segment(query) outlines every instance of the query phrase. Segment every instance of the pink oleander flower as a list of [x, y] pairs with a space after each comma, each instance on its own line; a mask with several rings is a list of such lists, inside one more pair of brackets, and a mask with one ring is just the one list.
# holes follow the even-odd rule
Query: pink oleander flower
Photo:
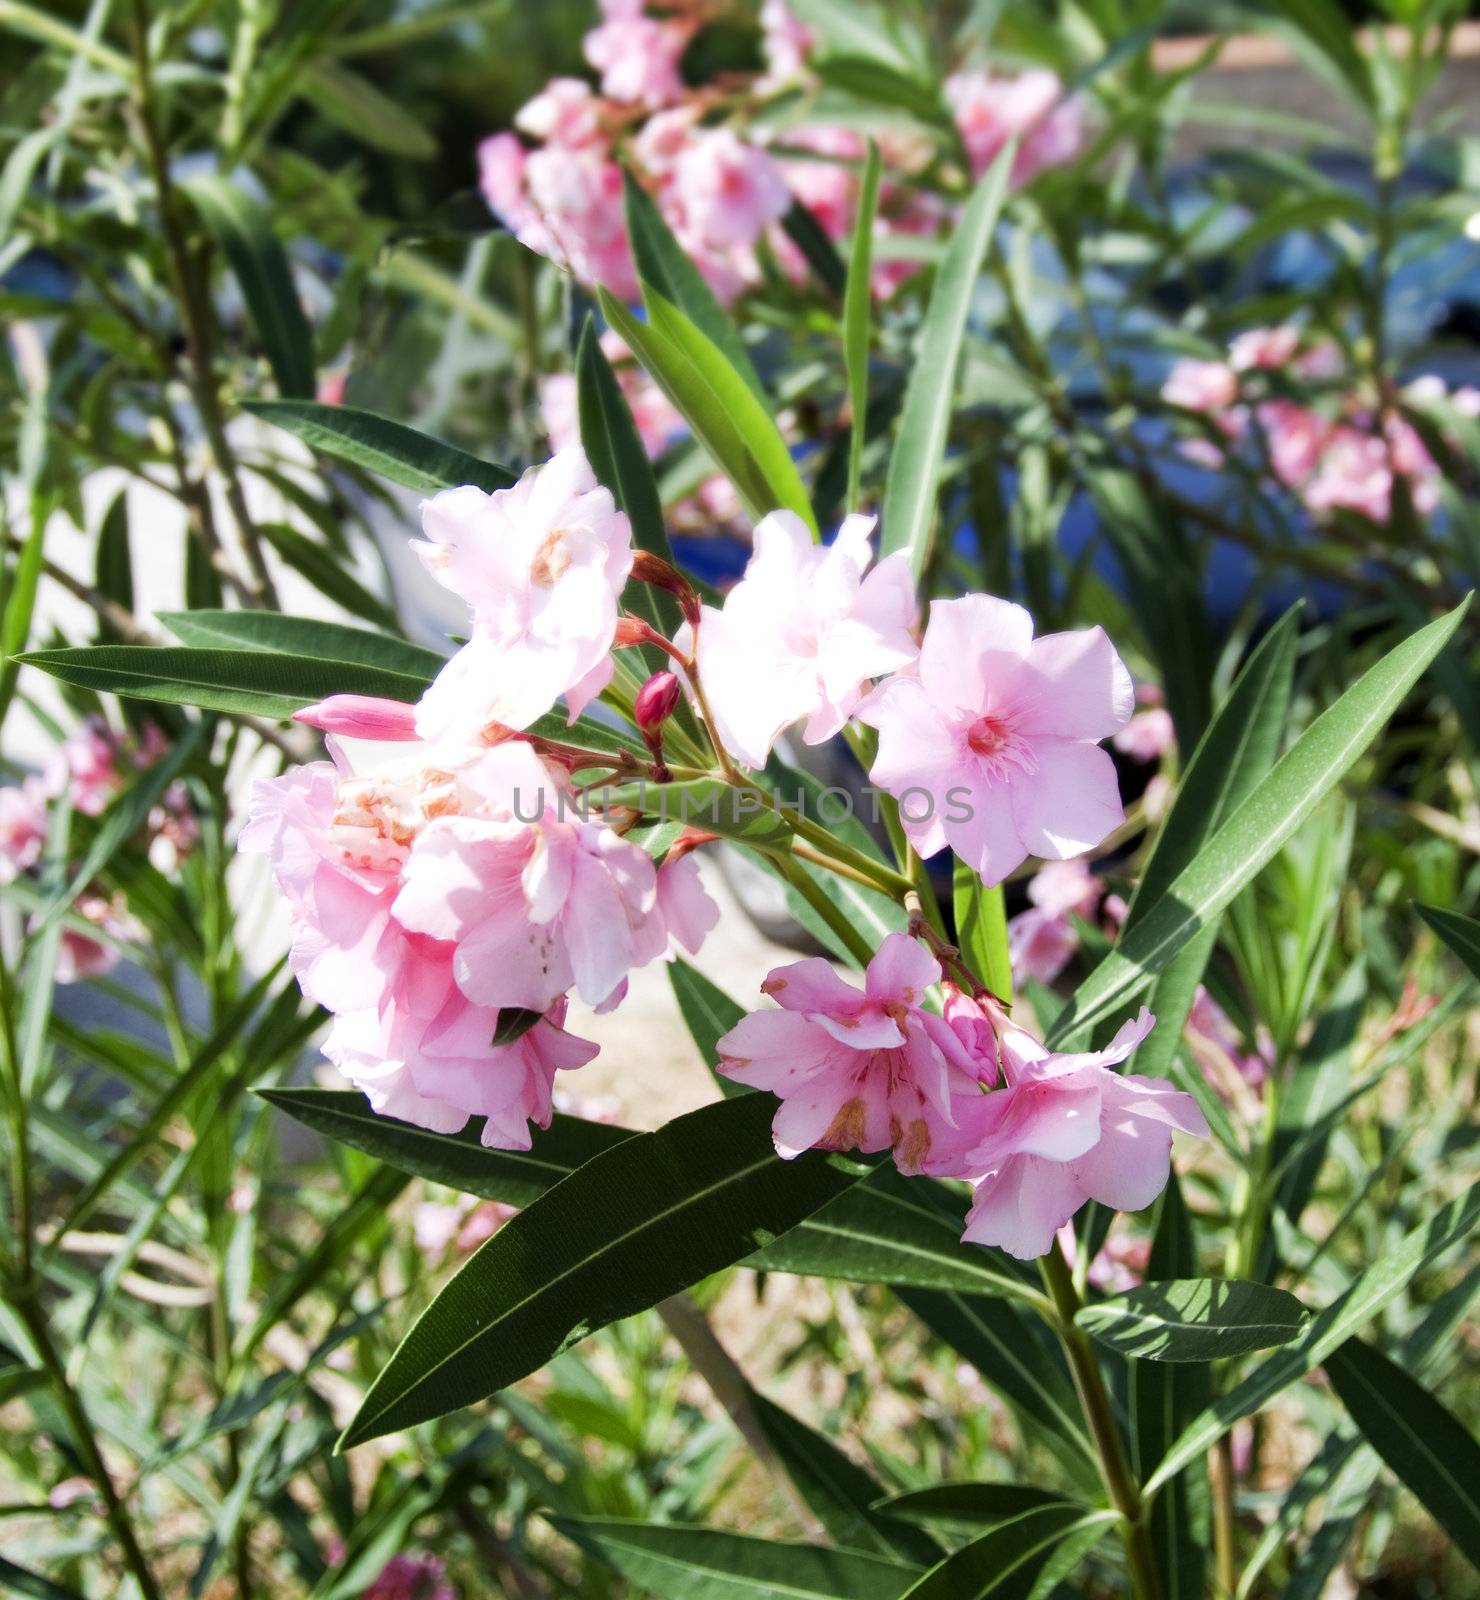
[[1439, 501], [1438, 470], [1417, 432], [1401, 417], [1388, 417], [1384, 432], [1347, 424], [1337, 425], [1327, 438], [1315, 472], [1299, 491], [1308, 508], [1318, 513], [1340, 508], [1355, 511], [1377, 522], [1385, 522], [1391, 514], [1393, 486], [1397, 476], [1405, 479], [1414, 508], [1425, 516], [1435, 509]]
[[950, 1022], [920, 1008], [926, 991], [941, 978], [939, 963], [906, 934], [888, 934], [867, 967], [863, 992], [843, 981], [823, 958], [813, 958], [772, 970], [761, 987], [782, 1009], [750, 1013], [718, 1041], [719, 1070], [736, 1081], [775, 1093], [783, 1101], [772, 1126], [776, 1152], [788, 1160], [809, 1148], [871, 1152], [891, 1147], [899, 1170], [910, 1174], [963, 1152], [958, 1126], [967, 1105], [980, 1098], [982, 1064]]
[[606, 488], [599, 487], [582, 451], [571, 447], [525, 473], [514, 487], [489, 494], [471, 486], [442, 491], [422, 505], [425, 542], [414, 545], [430, 573], [472, 607], [472, 638], [442, 670], [419, 704], [416, 729], [428, 741], [479, 742], [480, 730], [493, 722], [512, 729], [525, 728], [564, 695], [571, 721], [610, 679], [619, 596], [632, 566], [631, 527]]
[[1164, 707], [1162, 691], [1156, 685], [1144, 684], [1136, 688], [1136, 703], [1144, 708], [1136, 712], [1125, 727], [1112, 740], [1113, 747], [1137, 761], [1148, 763], [1158, 761], [1175, 746], [1175, 727], [1170, 714]]
[[1184, 358], [1176, 362], [1161, 389], [1162, 398], [1170, 404], [1217, 417], [1236, 405], [1239, 393], [1237, 375], [1231, 366], [1224, 362]]
[[981, 176], [1013, 137], [1019, 140], [1011, 177], [1015, 184], [1025, 183], [1044, 168], [1070, 160], [1083, 144], [1082, 106], [1076, 98], [1064, 99], [1062, 82], [1048, 70], [1034, 69], [1015, 75], [999, 76], [982, 69], [953, 74], [945, 83], [945, 95], [958, 126], [975, 176]]
[[915, 675], [900, 674], [888, 680], [857, 708], [857, 717], [879, 729], [879, 747], [870, 777], [899, 800], [904, 831], [923, 857], [949, 846], [991, 886], [1000, 882], [1030, 855], [1059, 861], [1089, 851], [1124, 820], [1113, 762], [1097, 742], [1123, 729], [1132, 713], [1133, 689], [1128, 671], [1100, 627], [1034, 638], [1032, 617], [1021, 607], [986, 595], [934, 601]]
[[1286, 324], [1281, 326], [1250, 329], [1236, 336], [1229, 345], [1229, 359], [1232, 367], [1239, 372], [1260, 369], [1284, 369], [1291, 365], [1300, 346], [1301, 332], [1296, 326]]
[[363, 1600], [457, 1600], [456, 1592], [445, 1576], [446, 1569], [443, 1560], [430, 1555], [399, 1555], [392, 1558], [361, 1594]]
[[670, 857], [657, 871], [657, 909], [669, 935], [669, 955], [673, 954], [675, 944], [692, 954], [697, 954], [707, 935], [718, 925], [721, 913], [718, 905], [704, 888], [697, 858], [690, 853], [675, 858]]
[[[615, 332], [607, 331], [599, 342], [613, 368], [648, 458], [656, 459], [668, 445], [688, 427], [675, 407], [632, 358], [628, 347]], [[539, 400], [541, 415], [554, 453], [580, 445], [577, 381], [573, 374], [550, 374], [539, 379]]]
[[829, 125], [787, 129], [783, 140], [790, 150], [814, 151], [819, 159], [813, 160], [789, 154], [783, 159], [783, 171], [791, 194], [808, 209], [830, 238], [839, 242], [850, 236], [855, 220], [860, 181], [851, 163], [861, 162], [867, 152], [863, 137], [854, 129]]
[[784, 0], [764, 0], [760, 14], [763, 53], [767, 69], [758, 86], [763, 89], [778, 88], [806, 75], [809, 56], [815, 42], [813, 31], [801, 23]]
[[1255, 414], [1267, 442], [1271, 466], [1278, 481], [1287, 487], [1297, 488], [1316, 470], [1332, 430], [1332, 424], [1318, 413], [1288, 400], [1273, 400], [1259, 405]]
[[294, 712], [292, 720], [326, 733], [380, 742], [415, 742], [419, 737], [415, 730], [416, 706], [380, 697], [351, 694], [338, 694]]
[[9, 884], [39, 861], [46, 840], [48, 824], [46, 787], [42, 779], [32, 776], [19, 784], [0, 788], [0, 885]]
[[120, 894], [109, 897], [95, 891], [88, 891], [79, 896], [73, 906], [73, 913], [99, 929], [107, 938], [101, 940], [73, 927], [63, 927], [54, 972], [55, 982], [67, 985], [107, 973], [115, 968], [120, 958], [117, 943], [138, 943], [147, 936], [143, 925], [128, 911], [126, 902]]
[[121, 760], [122, 752], [121, 741], [100, 719], [89, 718], [77, 731], [64, 739], [52, 756], [43, 774], [43, 783], [48, 794], [55, 796], [68, 793], [74, 810], [90, 816], [100, 816], [126, 782]]
[[522, 107], [514, 118], [514, 125], [519, 131], [540, 142], [577, 149], [606, 141], [602, 104], [584, 80], [558, 76], [547, 82], [541, 92]]
[[1239, 1080], [1255, 1091], [1261, 1089], [1273, 1065], [1274, 1055], [1273, 1040], [1263, 1032], [1254, 1051], [1245, 1050], [1241, 1035], [1225, 1011], [1202, 984], [1198, 984], [1188, 1015], [1185, 1030], [1192, 1053], [1209, 1081], [1226, 1092], [1234, 1080]]
[[1126, 1060], [1154, 1023], [1145, 1008], [1135, 1022], [1125, 1024], [1105, 1051], [1056, 1056], [1005, 1019], [998, 1033], [1005, 1087], [983, 1097], [970, 1111], [974, 1143], [951, 1173], [970, 1178], [976, 1188], [963, 1239], [1000, 1248], [1021, 1259], [1037, 1258], [1051, 1249], [1056, 1232], [1091, 1198], [1117, 1210], [1136, 1211], [1149, 1204], [1168, 1181], [1172, 1129], [1205, 1136], [1210, 1131], [1194, 1099], [1161, 1080], [1122, 1074], [1109, 1070]]
[[676, 160], [672, 174], [673, 193], [682, 217], [679, 231], [717, 251], [752, 247], [770, 225], [790, 208], [792, 197], [780, 164], [766, 151], [742, 141], [731, 128], [695, 130]]
[[764, 518], [754, 531], [754, 555], [720, 610], [705, 606], [697, 633], [697, 667], [725, 745], [750, 767], [762, 766], [783, 729], [805, 719], [804, 740], [815, 745], [836, 734], [858, 705], [868, 680], [911, 663], [918, 651], [910, 631], [917, 607], [907, 556], [898, 552], [870, 568], [872, 518], [855, 515], [846, 518], [831, 546], [817, 546], [796, 514], [781, 510]]
[[1086, 919], [1093, 917], [1104, 887], [1081, 858], [1066, 861], [1050, 861], [1041, 868], [1027, 888], [1031, 907], [1008, 921], [1010, 962], [1014, 970], [1041, 983], [1053, 983], [1079, 948], [1080, 939], [1070, 914]]
[[551, 775], [527, 745], [509, 742], [481, 753], [462, 770], [460, 781], [480, 798], [477, 810], [435, 816], [414, 836], [394, 908], [395, 919], [406, 929], [455, 945], [454, 974], [464, 994], [480, 1004], [543, 1011], [572, 986], [592, 1007], [615, 1001], [629, 970], [664, 954], [669, 936], [658, 908], [657, 873], [647, 853], [604, 826], [582, 821]]
[[601, 91], [615, 101], [658, 108], [682, 99], [685, 89], [679, 66], [693, 34], [693, 26], [684, 19], [658, 19], [643, 14], [639, 9], [631, 8], [610, 17], [584, 37], [585, 59], [601, 74]]

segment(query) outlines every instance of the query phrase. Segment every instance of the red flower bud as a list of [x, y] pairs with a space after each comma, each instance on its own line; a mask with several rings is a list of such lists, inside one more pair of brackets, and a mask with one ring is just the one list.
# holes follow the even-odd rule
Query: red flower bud
[[635, 552], [631, 576], [634, 581], [647, 583], [665, 590], [674, 595], [691, 627], [698, 627], [700, 607], [699, 597], [689, 582], [671, 563], [647, 551]]
[[646, 732], [660, 726], [673, 712], [679, 701], [681, 689], [678, 677], [672, 671], [661, 671], [651, 676], [638, 692], [634, 707], [634, 716], [638, 727]]

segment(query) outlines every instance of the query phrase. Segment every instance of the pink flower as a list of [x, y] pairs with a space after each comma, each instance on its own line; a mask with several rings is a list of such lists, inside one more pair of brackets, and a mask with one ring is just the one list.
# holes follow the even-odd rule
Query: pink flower
[[1318, 413], [1287, 400], [1273, 400], [1260, 405], [1255, 413], [1267, 441], [1271, 465], [1278, 481], [1287, 487], [1298, 487], [1310, 476], [1319, 462], [1332, 430], [1332, 424]]
[[685, 91], [679, 67], [694, 30], [685, 21], [653, 19], [636, 10], [626, 10], [585, 35], [585, 57], [601, 75], [602, 92], [615, 101], [661, 107], [681, 99]]
[[1267, 1077], [1274, 1061], [1273, 1042], [1267, 1035], [1258, 1040], [1258, 1049], [1252, 1052], [1245, 1050], [1242, 1037], [1225, 1011], [1202, 984], [1198, 984], [1186, 1023], [1186, 1034], [1194, 1056], [1214, 1087], [1230, 1084], [1230, 1072], [1252, 1089], [1259, 1090]]
[[1239, 372], [1258, 369], [1284, 369], [1292, 363], [1300, 344], [1300, 329], [1287, 324], [1282, 326], [1250, 329], [1235, 337], [1229, 347], [1229, 357], [1232, 367]]
[[1233, 406], [1238, 398], [1238, 381], [1234, 370], [1224, 362], [1185, 358], [1176, 362], [1161, 389], [1162, 398], [1170, 404], [1216, 416]]
[[422, 506], [426, 541], [415, 546], [430, 572], [472, 607], [472, 638], [442, 670], [419, 704], [416, 727], [425, 739], [476, 742], [487, 723], [523, 729], [564, 694], [572, 721], [609, 680], [619, 597], [632, 564], [630, 525], [607, 489], [599, 487], [582, 451], [571, 447], [525, 473], [514, 487], [489, 494], [471, 486], [442, 491]]
[[923, 857], [949, 846], [990, 885], [999, 883], [1029, 855], [1061, 860], [1091, 850], [1123, 820], [1113, 761], [1095, 742], [1119, 731], [1130, 718], [1134, 692], [1129, 674], [1101, 628], [1061, 633], [1034, 640], [1032, 619], [1023, 608], [986, 595], [933, 602], [916, 675], [890, 678], [857, 709], [858, 717], [879, 729], [879, 749], [870, 776], [899, 800], [904, 830]]
[[43, 783], [49, 795], [69, 794], [73, 809], [88, 816], [99, 816], [126, 782], [120, 763], [120, 741], [100, 719], [90, 717], [76, 732], [65, 739], [51, 757], [43, 774]]
[[433, 817], [415, 836], [393, 911], [404, 928], [455, 945], [454, 973], [464, 995], [480, 1004], [543, 1011], [571, 986], [593, 1007], [615, 999], [629, 970], [663, 954], [668, 936], [657, 907], [656, 871], [648, 854], [605, 827], [583, 821], [529, 746], [511, 742], [483, 752], [464, 769], [460, 780], [481, 798], [477, 811]]
[[788, 148], [814, 151], [820, 159], [812, 160], [788, 155], [784, 161], [784, 174], [792, 195], [808, 209], [831, 239], [845, 240], [853, 229], [859, 188], [858, 175], [847, 163], [862, 161], [866, 148], [862, 137], [853, 129], [826, 125], [788, 129], [784, 138]]
[[57, 984], [69, 984], [105, 974], [117, 965], [119, 958], [118, 943], [137, 943], [146, 937], [146, 929], [129, 911], [121, 894], [111, 898], [90, 890], [79, 896], [73, 907], [74, 914], [99, 929], [107, 939], [98, 939], [71, 927], [63, 927], [54, 973]]
[[823, 958], [812, 958], [773, 970], [761, 986], [783, 1009], [749, 1014], [718, 1041], [719, 1070], [736, 1081], [776, 1093], [783, 1102], [772, 1123], [777, 1153], [789, 1160], [808, 1148], [877, 1150], [892, 1147], [899, 1170], [912, 1173], [963, 1149], [957, 1125], [966, 1105], [980, 1098], [979, 1063], [949, 1022], [920, 1008], [926, 990], [941, 977], [939, 964], [906, 934], [888, 934], [867, 968], [864, 992], [843, 981]]
[[519, 110], [514, 119], [516, 128], [533, 139], [574, 149], [601, 142], [605, 137], [602, 122], [602, 104], [584, 80], [558, 76], [546, 83], [542, 91]]
[[753, 246], [771, 222], [778, 220], [790, 207], [792, 196], [779, 163], [765, 151], [741, 141], [731, 128], [696, 131], [676, 160], [673, 173], [674, 194], [681, 209], [684, 230], [715, 250]]
[[726, 746], [751, 767], [763, 766], [779, 733], [805, 718], [804, 739], [814, 745], [836, 734], [860, 702], [865, 681], [910, 663], [917, 651], [910, 629], [917, 607], [907, 557], [897, 552], [870, 570], [872, 517], [849, 516], [831, 546], [815, 545], [797, 515], [782, 510], [765, 517], [755, 529], [753, 555], [740, 582], [727, 594], [722, 611], [705, 606], [697, 633], [697, 666]]
[[[628, 404], [648, 459], [656, 459], [667, 445], [686, 430], [686, 425], [675, 407], [631, 357], [631, 352], [619, 336], [609, 331], [601, 337], [600, 346], [615, 369], [617, 381]], [[539, 399], [541, 414], [553, 451], [560, 452], [580, 444], [577, 384], [573, 374], [550, 374], [539, 379]]]
[[41, 779], [33, 776], [25, 779], [21, 784], [0, 788], [0, 885], [9, 884], [39, 861], [46, 839], [48, 826], [46, 789]]
[[1012, 176], [1014, 183], [1022, 184], [1046, 167], [1070, 159], [1083, 143], [1082, 110], [1077, 100], [1064, 100], [1062, 82], [1050, 71], [1035, 69], [1013, 76], [997, 76], [983, 69], [958, 73], [945, 80], [945, 96], [955, 118], [975, 176], [981, 176], [1013, 137], [1019, 140]]
[[1148, 763], [1158, 761], [1175, 746], [1175, 727], [1171, 717], [1164, 707], [1162, 692], [1156, 685], [1145, 684], [1137, 687], [1136, 702], [1146, 709], [1137, 711], [1126, 726], [1111, 740], [1114, 747], [1135, 760]]
[[759, 85], [763, 89], [779, 87], [806, 75], [808, 57], [815, 42], [813, 31], [800, 22], [784, 0], [764, 0], [760, 14], [762, 33], [762, 46], [767, 70]]
[[1067, 861], [1047, 863], [1035, 876], [1028, 889], [1030, 908], [1008, 921], [1009, 955], [1013, 969], [1039, 982], [1052, 983], [1079, 948], [1080, 938], [1070, 918], [1071, 914], [1087, 919], [1094, 915], [1103, 886], [1080, 858]]
[[438, 1558], [429, 1555], [421, 1556], [398, 1555], [391, 1559], [366, 1589], [362, 1590], [362, 1600], [456, 1600], [455, 1590], [445, 1577], [445, 1564]]
[[720, 908], [704, 888], [697, 858], [690, 853], [675, 858], [671, 857], [657, 871], [657, 909], [669, 936], [669, 953], [677, 945], [696, 955], [705, 938], [720, 922]]
[[393, 742], [415, 741], [418, 737], [415, 728], [415, 705], [379, 697], [350, 694], [338, 694], [295, 712], [292, 720], [310, 727], [344, 737]]
[[1160, 1080], [1114, 1073], [1110, 1068], [1126, 1060], [1154, 1023], [1144, 1007], [1136, 1021], [1125, 1025], [1103, 1052], [1054, 1056], [1019, 1028], [1007, 1023], [998, 1030], [1006, 1088], [992, 1092], [971, 1109], [975, 1142], [952, 1173], [972, 1178], [975, 1193], [963, 1239], [1002, 1248], [1022, 1259], [1034, 1259], [1050, 1250], [1056, 1232], [1091, 1198], [1118, 1210], [1137, 1211], [1150, 1203], [1168, 1181], [1172, 1128], [1205, 1136], [1209, 1131], [1195, 1100]]

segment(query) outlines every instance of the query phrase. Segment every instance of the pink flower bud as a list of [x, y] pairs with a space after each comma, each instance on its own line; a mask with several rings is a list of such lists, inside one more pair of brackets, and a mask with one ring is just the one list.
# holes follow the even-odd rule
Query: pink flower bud
[[638, 693], [634, 708], [634, 714], [638, 727], [646, 731], [656, 728], [672, 714], [679, 701], [681, 690], [677, 675], [670, 671], [661, 671], [651, 676]]
[[303, 708], [293, 714], [293, 720], [327, 733], [382, 742], [410, 742], [418, 738], [415, 726], [416, 706], [384, 698], [351, 694], [332, 695], [317, 704]]

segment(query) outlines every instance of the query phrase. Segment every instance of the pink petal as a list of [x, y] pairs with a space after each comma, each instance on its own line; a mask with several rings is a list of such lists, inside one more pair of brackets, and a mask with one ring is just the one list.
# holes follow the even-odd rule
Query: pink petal
[[828, 961], [820, 957], [812, 957], [772, 969], [761, 984], [762, 992], [776, 1000], [777, 1004], [790, 1011], [843, 1015], [858, 1011], [865, 1003], [866, 996], [839, 976]]
[[988, 595], [970, 595], [954, 600], [932, 600], [928, 624], [920, 654], [920, 675], [932, 700], [939, 705], [981, 712], [989, 701], [991, 669], [1000, 670], [1000, 657], [1019, 658], [1027, 654], [1033, 637], [1033, 619], [1024, 608]]
[[919, 1005], [928, 989], [941, 979], [940, 964], [919, 942], [904, 933], [890, 933], [883, 941], [868, 965], [865, 982], [868, 995], [876, 1001], [896, 1001], [913, 1006]]
[[1034, 641], [1011, 691], [1015, 727], [1026, 735], [1045, 734], [1060, 738], [1097, 740], [1114, 734], [1126, 725], [1134, 709], [1134, 687], [1129, 672], [1101, 627], [1049, 635]]
[[1063, 859], [1093, 848], [1125, 820], [1113, 762], [1105, 751], [1090, 743], [1038, 737], [1031, 742], [1037, 770], [1031, 773], [1015, 770], [1009, 776], [1011, 807], [1016, 830], [1028, 852], [1042, 857]]
[[1046, 1254], [1053, 1245], [1055, 1235], [1088, 1198], [1069, 1166], [1025, 1156], [1013, 1158], [978, 1184], [962, 1238], [967, 1241], [1001, 1248], [1019, 1259], [1030, 1260]]

